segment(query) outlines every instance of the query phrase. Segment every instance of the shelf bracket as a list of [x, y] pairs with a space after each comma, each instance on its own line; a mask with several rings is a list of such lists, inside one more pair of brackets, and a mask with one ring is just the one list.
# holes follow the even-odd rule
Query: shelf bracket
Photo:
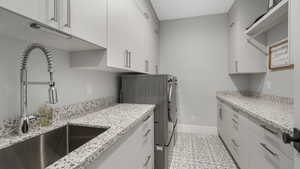
[[254, 38], [250, 36], [248, 36], [247, 40], [249, 44], [251, 44], [253, 46], [265, 55], [268, 55], [267, 46], [258, 41]]

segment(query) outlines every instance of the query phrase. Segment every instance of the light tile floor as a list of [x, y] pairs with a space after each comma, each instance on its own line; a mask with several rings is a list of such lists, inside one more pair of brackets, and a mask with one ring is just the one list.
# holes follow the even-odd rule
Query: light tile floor
[[224, 146], [218, 136], [214, 135], [202, 135], [191, 133], [178, 133], [177, 137], [177, 141], [174, 150], [170, 153], [170, 157], [172, 161], [170, 169], [237, 169], [237, 168], [229, 154]]

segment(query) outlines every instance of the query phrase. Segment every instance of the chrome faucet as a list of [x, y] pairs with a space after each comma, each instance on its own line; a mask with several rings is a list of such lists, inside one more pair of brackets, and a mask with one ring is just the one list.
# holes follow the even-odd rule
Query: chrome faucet
[[[56, 104], [58, 101], [57, 91], [53, 77], [53, 71], [54, 73], [53, 66], [53, 58], [51, 55], [50, 51], [46, 49], [46, 48], [39, 44], [32, 44], [25, 50], [23, 54], [21, 59], [20, 80], [20, 94], [21, 92], [20, 99], [20, 104], [21, 102], [20, 109], [21, 114], [20, 129], [20, 133], [27, 133], [29, 129], [29, 121], [36, 118], [33, 116], [28, 116], [28, 96], [27, 91], [28, 85], [49, 85], [48, 93], [49, 97], [49, 103], [52, 104]], [[48, 71], [50, 75], [50, 81], [48, 82], [28, 82], [27, 77], [27, 65], [29, 56], [31, 52], [36, 49], [39, 49], [46, 57], [47, 62], [48, 66]]]

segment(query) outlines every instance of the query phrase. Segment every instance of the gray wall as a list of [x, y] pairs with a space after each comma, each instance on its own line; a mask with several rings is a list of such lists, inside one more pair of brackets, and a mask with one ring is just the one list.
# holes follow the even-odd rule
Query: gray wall
[[[294, 69], [286, 69], [284, 70], [280, 70], [272, 71], [268, 70], [266, 74], [262, 75], [251, 75], [250, 78], [250, 84], [249, 88], [250, 90], [274, 95], [290, 97], [293, 97], [294, 92], [293, 79]], [[267, 45], [270, 45], [275, 43], [281, 40], [289, 38], [288, 37], [288, 21], [282, 23], [275, 27], [267, 33]], [[265, 58], [268, 59], [268, 57]]]
[[228, 76], [228, 66], [227, 62], [228, 54], [228, 19], [226, 14], [220, 15], [206, 16], [187, 19], [165, 21], [161, 22], [160, 35], [161, 35], [160, 46], [161, 50], [160, 67], [161, 73], [169, 73], [177, 76], [179, 80], [178, 98], [179, 106], [179, 123], [197, 125], [216, 126], [217, 115], [216, 114], [216, 91], [223, 90], [235, 90], [239, 89], [243, 90], [248, 88], [248, 78], [243, 76]]
[[[69, 65], [69, 57], [68, 53], [61, 51], [56, 51], [54, 55], [55, 71], [54, 77], [57, 83], [59, 98], [59, 105], [70, 104], [101, 97], [110, 96], [117, 96], [117, 77], [115, 74], [96, 71], [87, 71], [71, 69]], [[20, 56], [28, 43], [2, 36], [0, 36], [0, 94], [0, 118], [1, 120], [13, 117], [19, 113], [19, 80]], [[35, 51], [29, 60], [29, 71], [28, 75], [29, 80], [48, 80], [49, 78], [46, 67], [45, 60], [38, 51]], [[36, 111], [39, 106], [47, 101], [47, 94], [48, 86], [43, 87], [36, 86], [32, 87], [29, 87], [29, 112]]]

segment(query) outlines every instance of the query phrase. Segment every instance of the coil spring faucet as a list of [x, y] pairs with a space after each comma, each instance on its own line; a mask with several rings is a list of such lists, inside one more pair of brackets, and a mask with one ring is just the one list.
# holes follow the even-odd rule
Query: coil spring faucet
[[[54, 73], [53, 64], [53, 58], [51, 55], [50, 51], [41, 45], [39, 44], [33, 44], [26, 48], [26, 49], [23, 54], [21, 59], [20, 80], [20, 94], [21, 92], [20, 99], [20, 104], [21, 102], [20, 109], [21, 118], [20, 125], [20, 132], [23, 133], [27, 133], [29, 129], [29, 121], [37, 117], [33, 116], [28, 116], [28, 96], [27, 91], [28, 85], [49, 85], [48, 93], [49, 97], [49, 103], [52, 104], [56, 104], [58, 101], [57, 90], [55, 86], [55, 82], [53, 78], [53, 71]], [[27, 65], [29, 56], [31, 52], [36, 49], [38, 49], [45, 55], [48, 67], [48, 71], [50, 76], [50, 81], [48, 82], [28, 82], [27, 77]]]

